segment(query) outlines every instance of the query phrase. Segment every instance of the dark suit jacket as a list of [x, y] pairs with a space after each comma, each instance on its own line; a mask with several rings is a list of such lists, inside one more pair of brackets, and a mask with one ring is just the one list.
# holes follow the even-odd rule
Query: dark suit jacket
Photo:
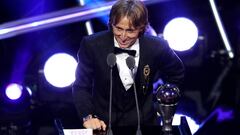
[[[90, 114], [95, 114], [107, 124], [108, 122], [109, 100], [110, 78], [110, 68], [107, 64], [106, 60], [108, 54], [113, 52], [114, 44], [113, 35], [111, 31], [103, 31], [83, 38], [78, 53], [78, 64], [76, 72], [76, 80], [73, 85], [73, 95], [76, 107], [80, 118], [82, 118]], [[136, 85], [140, 111], [141, 124], [146, 125], [151, 125], [156, 123], [156, 111], [154, 110], [153, 103], [152, 85], [155, 78], [161, 77], [166, 83], [179, 84], [182, 80], [184, 76], [184, 71], [183, 64], [173, 51], [169, 47], [166, 41], [162, 39], [148, 35], [143, 35], [139, 38], [140, 48], [140, 58], [137, 73], [135, 77], [135, 81]], [[133, 87], [126, 91], [120, 79], [116, 65], [113, 69], [113, 81], [112, 122], [113, 126], [132, 125], [137, 125], [137, 115]], [[150, 74], [148, 75], [144, 75], [144, 71]]]

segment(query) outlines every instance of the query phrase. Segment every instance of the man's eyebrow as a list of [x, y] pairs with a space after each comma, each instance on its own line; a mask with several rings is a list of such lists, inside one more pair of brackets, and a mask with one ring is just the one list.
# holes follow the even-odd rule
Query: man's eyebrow
[[129, 31], [134, 31], [136, 29], [128, 28], [130, 29], [125, 29]]
[[[136, 30], [132, 28], [128, 28], [128, 29], [125, 30], [131, 31]], [[124, 29], [118, 26], [115, 26], [116, 28], [124, 30]]]
[[114, 26], [119, 29], [124, 29], [118, 26]]

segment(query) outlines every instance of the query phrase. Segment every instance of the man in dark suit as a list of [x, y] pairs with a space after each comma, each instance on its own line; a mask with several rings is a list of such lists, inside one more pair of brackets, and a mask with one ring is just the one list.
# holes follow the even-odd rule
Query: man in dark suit
[[[156, 124], [157, 114], [154, 109], [153, 98], [153, 83], [156, 78], [162, 78], [165, 83], [180, 84], [184, 76], [184, 68], [182, 62], [177, 56], [169, 47], [166, 41], [160, 38], [144, 34], [145, 30], [148, 25], [148, 15], [147, 10], [141, 1], [135, 0], [118, 0], [113, 6], [110, 12], [109, 30], [97, 33], [83, 38], [78, 53], [78, 64], [76, 72], [76, 79], [73, 85], [73, 95], [76, 107], [80, 118], [83, 119], [83, 127], [88, 128], [105, 130], [109, 117], [109, 109], [110, 69], [106, 60], [109, 53], [116, 53], [116, 64], [113, 68], [112, 117], [112, 125], [116, 126], [137, 125], [137, 115], [134, 94], [133, 82], [135, 81], [136, 85], [137, 95], [139, 102], [141, 125], [152, 125]], [[127, 52], [119, 53], [115, 52], [116, 48], [120, 48], [126, 50], [134, 50], [136, 54], [132, 54], [136, 62], [132, 77], [131, 70], [127, 67], [125, 59], [131, 54], [125, 53]]]

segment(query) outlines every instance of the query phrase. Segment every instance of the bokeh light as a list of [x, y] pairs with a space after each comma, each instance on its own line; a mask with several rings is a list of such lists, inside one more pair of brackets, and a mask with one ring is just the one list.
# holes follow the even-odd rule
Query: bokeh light
[[44, 66], [44, 75], [47, 81], [52, 85], [56, 87], [60, 87], [60, 88], [69, 86], [70, 85], [75, 81], [75, 72], [77, 64], [76, 60], [70, 55], [65, 53], [59, 53], [55, 54], [48, 59]]
[[23, 86], [19, 84], [15, 83], [13, 83], [9, 84], [6, 88], [5, 93], [8, 99], [9, 98], [11, 100], [16, 100], [20, 98], [22, 94]]
[[168, 42], [170, 47], [175, 50], [178, 51], [185, 51], [189, 49], [193, 46], [194, 46], [198, 38], [198, 30], [196, 26], [192, 21], [188, 19], [183, 17], [178, 17], [180, 18], [175, 18], [168, 22], [164, 29], [163, 34], [164, 40], [165, 38]]

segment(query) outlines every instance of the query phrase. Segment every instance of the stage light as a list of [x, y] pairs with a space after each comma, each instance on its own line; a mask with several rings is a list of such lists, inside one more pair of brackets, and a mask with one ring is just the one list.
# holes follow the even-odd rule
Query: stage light
[[[111, 1], [107, 2], [104, 2], [100, 3], [100, 5], [93, 3], [93, 7], [84, 6], [83, 8], [75, 7], [46, 14], [23, 19], [22, 20], [18, 20], [11, 22], [5, 23], [1, 25], [0, 26], [0, 39], [3, 39], [15, 36], [21, 34], [29, 32], [35, 31], [65, 24], [67, 24], [79, 21], [85, 21], [93, 18], [100, 17], [106, 15], [108, 15], [110, 10], [112, 6], [115, 1]], [[165, 1], [166, 0], [141, 0], [147, 5], [148, 5]], [[84, 0], [79, 0], [82, 1]]]
[[175, 50], [178, 51], [185, 51], [191, 48], [196, 42], [198, 38], [198, 30], [196, 26], [192, 21], [188, 19], [183, 17], [178, 17], [180, 18], [175, 18], [168, 22], [164, 29], [163, 34], [164, 40], [165, 38], [168, 42], [170, 47]]
[[76, 60], [70, 55], [69, 55], [65, 53], [58, 53], [56, 54], [55, 54], [48, 59], [44, 66], [44, 75], [47, 81], [53, 86], [63, 88], [61, 87], [66, 87], [72, 84], [72, 83], [75, 79], [75, 72], [77, 64]]
[[194, 121], [195, 120], [190, 117], [183, 114], [178, 114], [177, 112], [174, 116], [173, 121], [173, 125], [180, 125], [180, 121], [181, 117], [186, 117], [186, 119], [187, 121], [192, 134], [194, 134], [199, 128], [199, 124], [198, 124]]
[[214, 0], [209, 0], [210, 5], [214, 16], [216, 22], [220, 33], [226, 49], [228, 53], [229, 58], [234, 58], [234, 54], [232, 50], [232, 48], [229, 41], [227, 34], [225, 31], [224, 26], [218, 11], [216, 4]]
[[28, 88], [23, 84], [19, 83], [9, 83], [8, 85], [4, 84], [4, 94], [0, 94], [0, 98], [1, 102], [0, 101], [1, 107], [0, 112], [1, 116], [0, 121], [1, 121], [0, 128], [1, 126], [0, 133], [1, 135], [4, 134], [29, 134], [31, 122], [30, 117], [31, 119], [31, 110], [32, 112], [31, 103], [31, 97], [27, 89], [31, 90]]
[[22, 94], [23, 88], [23, 86], [19, 84], [15, 83], [12, 83], [8, 85], [5, 90], [5, 93], [8, 99], [9, 98], [11, 100], [16, 100], [20, 98]]

